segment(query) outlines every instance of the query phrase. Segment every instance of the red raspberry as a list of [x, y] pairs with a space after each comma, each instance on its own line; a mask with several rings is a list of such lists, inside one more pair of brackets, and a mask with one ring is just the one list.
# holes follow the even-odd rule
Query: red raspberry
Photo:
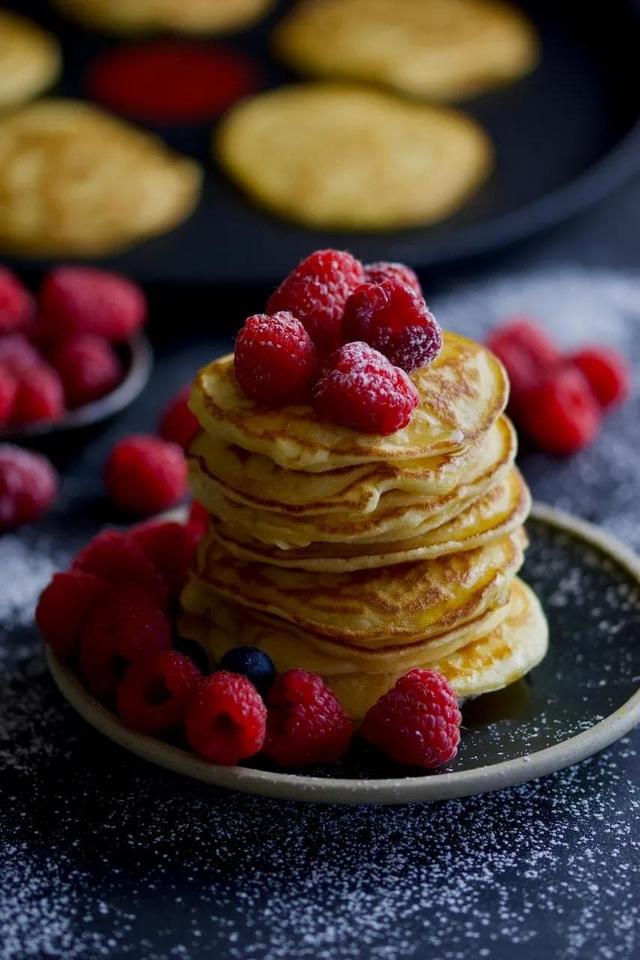
[[623, 357], [613, 349], [597, 347], [590, 348], [586, 347], [566, 358], [568, 362], [579, 369], [586, 379], [600, 406], [605, 409], [615, 406], [623, 402], [628, 395], [630, 388], [631, 374], [628, 366]]
[[335, 694], [319, 675], [307, 672], [301, 669], [291, 669], [277, 677], [270, 689], [267, 699], [268, 712], [264, 754], [281, 767], [296, 767], [305, 765], [336, 762], [346, 753], [351, 741], [353, 726]]
[[363, 340], [388, 357], [394, 365], [399, 366], [409, 372], [432, 361], [442, 348], [442, 335], [439, 326], [427, 307], [423, 298], [402, 282], [390, 279], [377, 283], [363, 283], [348, 299], [344, 312], [343, 331], [345, 339], [351, 341]]
[[51, 506], [57, 494], [58, 488], [58, 480], [56, 472], [46, 457], [9, 444], [0, 444], [0, 531], [10, 530], [35, 520]]
[[36, 612], [36, 622], [44, 640], [59, 658], [67, 658], [76, 654], [84, 629], [93, 611], [104, 599], [111, 587], [105, 580], [83, 571], [74, 569], [55, 574], [40, 596]]
[[14, 400], [12, 421], [17, 427], [43, 421], [55, 422], [61, 419], [65, 409], [62, 383], [56, 371], [42, 363], [38, 366], [24, 371], [18, 376], [18, 386]]
[[40, 304], [41, 322], [44, 336], [51, 339], [61, 339], [77, 334], [93, 334], [114, 342], [126, 341], [140, 330], [146, 318], [147, 309], [144, 294], [138, 285], [119, 274], [90, 267], [59, 267], [49, 272], [40, 291]]
[[149, 558], [140, 544], [130, 535], [119, 531], [107, 529], [96, 535], [74, 560], [72, 568], [91, 573], [117, 586], [135, 584], [155, 596], [158, 602], [164, 606], [168, 603], [169, 593], [168, 586], [162, 575]]
[[364, 266], [365, 275], [365, 280], [370, 283], [380, 283], [386, 280], [390, 280], [399, 281], [414, 291], [417, 295], [422, 296], [422, 290], [419, 279], [413, 270], [409, 267], [401, 263], [389, 262], [382, 261]]
[[218, 671], [204, 679], [197, 685], [187, 706], [185, 721], [186, 738], [192, 749], [203, 758], [212, 762], [225, 765], [233, 765], [256, 754], [264, 743], [266, 720], [266, 708], [256, 689], [246, 677], [226, 671]]
[[165, 440], [178, 444], [183, 450], [187, 450], [191, 442], [199, 431], [199, 425], [196, 417], [189, 408], [188, 403], [192, 387], [188, 385], [181, 390], [170, 402], [165, 409], [160, 422], [159, 429], [160, 436]]
[[415, 765], [430, 769], [446, 763], [455, 756], [460, 738], [461, 715], [454, 691], [445, 677], [436, 671], [415, 668], [399, 679], [390, 691], [381, 697], [367, 712], [359, 731], [364, 739], [377, 746], [392, 759], [403, 764]]
[[148, 435], [136, 435], [123, 440], [114, 447], [108, 461], [106, 469], [106, 483], [108, 492], [113, 501], [123, 510], [142, 515], [151, 515], [172, 507], [184, 497], [187, 491], [187, 464], [182, 449], [175, 444]]
[[41, 367], [43, 361], [41, 356], [27, 339], [19, 335], [0, 337], [0, 366], [17, 376], [32, 369]]
[[126, 726], [146, 734], [155, 735], [177, 729], [183, 723], [188, 699], [201, 676], [200, 671], [190, 658], [174, 650], [164, 650], [152, 656], [131, 664], [117, 690], [116, 711]]
[[361, 263], [347, 252], [329, 249], [314, 252], [300, 263], [285, 279], [267, 301], [267, 311], [272, 314], [281, 311], [289, 311], [302, 322], [314, 342], [320, 351], [327, 352], [336, 348], [342, 340], [341, 331], [342, 315], [347, 298], [364, 279], [364, 269]]
[[0, 335], [15, 333], [25, 330], [29, 325], [34, 313], [34, 302], [32, 297], [14, 274], [5, 267], [0, 267]]
[[418, 392], [406, 373], [393, 365], [383, 356], [365, 343], [349, 343], [339, 348], [330, 359], [324, 373], [315, 386], [313, 393], [314, 409], [318, 415], [332, 421], [367, 433], [392, 434], [407, 425], [415, 408], [419, 402]]
[[200, 536], [197, 527], [174, 522], [149, 521], [131, 528], [129, 534], [143, 549], [146, 555], [160, 572], [175, 594], [179, 593], [185, 584]]
[[234, 368], [238, 384], [245, 395], [259, 402], [281, 404], [307, 401], [317, 373], [317, 357], [315, 345], [300, 321], [287, 312], [279, 312], [272, 316], [261, 314], [248, 317], [236, 338]]
[[204, 535], [208, 529], [210, 517], [209, 513], [205, 507], [197, 501], [193, 501], [191, 505], [188, 521], [188, 526], [192, 531], [195, 538], [199, 541]]
[[5, 427], [12, 419], [18, 384], [16, 377], [6, 369], [0, 366], [0, 428]]
[[154, 595], [135, 584], [114, 587], [100, 605], [96, 607], [89, 618], [80, 642], [80, 669], [89, 689], [94, 696], [105, 700], [111, 698], [130, 664], [137, 662], [159, 651], [169, 649], [172, 642], [172, 629], [169, 621]]
[[105, 339], [91, 335], [78, 335], [62, 342], [51, 351], [50, 358], [62, 381], [66, 403], [69, 408], [73, 409], [96, 400], [111, 392], [122, 379], [122, 367], [111, 345]]
[[546, 380], [523, 396], [519, 411], [520, 424], [540, 449], [557, 455], [569, 455], [588, 445], [595, 439], [601, 424], [601, 412], [587, 381], [577, 368], [565, 367], [557, 370]]
[[511, 398], [516, 407], [524, 394], [529, 390], [539, 385], [560, 362], [560, 354], [551, 340], [542, 330], [526, 319], [516, 319], [494, 329], [487, 340], [487, 345], [505, 366], [511, 383]]

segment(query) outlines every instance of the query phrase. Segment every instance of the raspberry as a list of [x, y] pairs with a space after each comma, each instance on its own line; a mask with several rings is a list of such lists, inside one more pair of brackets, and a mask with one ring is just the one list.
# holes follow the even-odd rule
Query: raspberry
[[488, 339], [487, 346], [500, 359], [507, 371], [511, 384], [512, 402], [517, 406], [523, 394], [539, 384], [560, 363], [560, 355], [549, 337], [540, 329], [526, 319], [516, 319], [494, 329]]
[[365, 341], [384, 354], [396, 365], [410, 371], [431, 362], [442, 348], [442, 336], [439, 326], [427, 307], [423, 298], [403, 283], [390, 279], [377, 283], [363, 283], [348, 299], [344, 310], [343, 332], [346, 341]]
[[188, 743], [195, 752], [205, 759], [218, 764], [233, 765], [256, 754], [261, 748], [264, 741], [266, 720], [266, 708], [256, 689], [246, 677], [225, 671], [218, 671], [203, 679], [196, 687], [188, 704], [185, 720], [185, 730]]
[[191, 391], [191, 386], [186, 386], [173, 398], [165, 409], [160, 422], [159, 429], [160, 436], [165, 440], [178, 444], [183, 450], [187, 449], [199, 430], [198, 420], [187, 406]]
[[567, 361], [579, 370], [586, 379], [600, 406], [605, 409], [615, 406], [623, 402], [629, 393], [631, 376], [629, 368], [622, 356], [613, 349], [599, 347], [587, 347], [567, 357]]
[[157, 652], [171, 648], [172, 630], [170, 622], [153, 594], [135, 584], [113, 587], [106, 598], [94, 610], [87, 623], [80, 642], [80, 669], [90, 691], [98, 698], [107, 700], [113, 696], [125, 671], [131, 665]]
[[150, 521], [133, 527], [128, 534], [140, 545], [149, 559], [160, 572], [176, 596], [185, 584], [200, 536], [195, 527], [175, 522]]
[[330, 359], [326, 369], [313, 391], [313, 405], [317, 414], [331, 421], [368, 433], [388, 434], [393, 433], [407, 425], [412, 412], [419, 402], [418, 392], [405, 372], [394, 366], [383, 356], [365, 343], [349, 343], [339, 348]]
[[18, 385], [14, 401], [12, 421], [17, 427], [43, 421], [55, 422], [61, 419], [65, 409], [62, 383], [56, 371], [42, 363], [38, 366], [24, 371], [18, 376]]
[[359, 731], [364, 739], [380, 748], [386, 754], [399, 763], [419, 766], [430, 769], [446, 763], [455, 756], [460, 738], [461, 715], [453, 689], [444, 676], [436, 671], [415, 668], [399, 679], [390, 691], [381, 697], [367, 712]]
[[304, 765], [336, 762], [345, 754], [350, 744], [353, 730], [352, 723], [342, 707], [337, 697], [320, 676], [300, 669], [292, 669], [277, 677], [271, 688], [267, 698], [267, 729], [264, 747], [264, 754], [281, 767], [295, 767]]
[[272, 314], [281, 311], [289, 311], [302, 322], [318, 349], [323, 352], [328, 352], [336, 348], [342, 340], [341, 332], [342, 316], [347, 298], [364, 279], [364, 269], [361, 263], [347, 252], [329, 249], [314, 252], [300, 263], [285, 279], [267, 301], [267, 311]]
[[187, 489], [187, 466], [183, 451], [175, 444], [148, 435], [136, 435], [123, 440], [114, 447], [108, 461], [106, 469], [106, 483], [108, 492], [113, 501], [123, 510], [142, 515], [151, 515], [172, 507], [185, 496]]
[[93, 610], [103, 601], [111, 586], [103, 579], [81, 570], [72, 570], [55, 574], [40, 596], [35, 616], [38, 627], [44, 639], [59, 658], [67, 658], [73, 656], [77, 651], [83, 631]]
[[400, 282], [414, 291], [417, 295], [422, 296], [422, 290], [419, 279], [413, 270], [402, 263], [388, 262], [381, 261], [364, 266], [366, 282], [373, 283], [380, 283], [386, 280], [392, 280]]
[[245, 395], [256, 401], [279, 404], [307, 401], [317, 372], [317, 356], [314, 344], [301, 322], [288, 312], [279, 312], [272, 316], [261, 314], [247, 318], [236, 339], [234, 369], [238, 384]]
[[74, 559], [73, 568], [91, 573], [117, 586], [134, 584], [153, 594], [162, 605], [167, 605], [169, 594], [168, 585], [159, 571], [148, 557], [143, 548], [131, 535], [115, 530], [105, 530], [95, 536], [83, 550]]
[[198, 541], [204, 536], [209, 526], [209, 513], [205, 507], [197, 501], [193, 501], [191, 505], [187, 525], [192, 530], [193, 534]]
[[23, 336], [15, 335], [11, 336], [0, 337], [0, 366], [17, 376], [34, 368], [40, 368], [43, 362], [42, 358], [36, 349]]
[[35, 520], [51, 506], [57, 494], [58, 488], [58, 480], [56, 472], [46, 457], [10, 444], [0, 444], [0, 532], [12, 529]]
[[12, 419], [18, 384], [16, 377], [6, 369], [0, 366], [0, 428], [5, 427]]
[[568, 455], [578, 451], [592, 442], [598, 433], [601, 423], [601, 412], [587, 381], [577, 368], [565, 367], [557, 370], [546, 380], [523, 396], [519, 414], [520, 424], [541, 450], [560, 455]]
[[91, 335], [78, 335], [62, 342], [52, 350], [50, 358], [62, 381], [67, 406], [72, 409], [94, 401], [111, 392], [122, 379], [122, 371], [120, 363], [112, 347], [105, 339]]
[[59, 267], [48, 273], [40, 292], [40, 304], [41, 322], [44, 336], [51, 339], [61, 339], [77, 334], [93, 334], [114, 342], [126, 341], [139, 331], [145, 321], [147, 308], [144, 295], [140, 287], [120, 274], [87, 267]]
[[0, 267], [0, 335], [19, 332], [25, 330], [29, 325], [34, 313], [34, 302], [32, 297], [13, 273], [4, 267]]
[[174, 650], [164, 650], [129, 666], [117, 690], [116, 711], [126, 726], [146, 734], [155, 735], [177, 729], [183, 722], [188, 699], [202, 674], [190, 658]]

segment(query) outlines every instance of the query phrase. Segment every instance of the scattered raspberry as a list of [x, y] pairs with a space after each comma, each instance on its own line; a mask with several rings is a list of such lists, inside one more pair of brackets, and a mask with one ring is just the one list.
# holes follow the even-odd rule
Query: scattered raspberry
[[546, 380], [523, 396], [519, 414], [521, 426], [541, 450], [560, 455], [569, 455], [589, 445], [597, 435], [601, 424], [601, 412], [587, 381], [578, 369], [568, 366], [557, 370]]
[[187, 489], [187, 467], [183, 451], [177, 445], [152, 436], [136, 435], [123, 440], [115, 446], [109, 458], [106, 469], [106, 484], [110, 498], [123, 510], [142, 515], [151, 515], [172, 507], [185, 496]]
[[14, 400], [12, 421], [17, 427], [44, 421], [56, 422], [62, 418], [65, 409], [62, 383], [56, 371], [41, 362], [39, 366], [26, 370], [19, 375], [17, 391]]
[[364, 266], [365, 275], [365, 280], [370, 283], [381, 283], [386, 280], [399, 281], [414, 291], [417, 295], [422, 296], [422, 290], [419, 279], [413, 270], [409, 267], [401, 263], [389, 262], [382, 261]]
[[331, 421], [368, 433], [391, 434], [407, 425], [415, 408], [419, 402], [418, 392], [405, 372], [394, 366], [383, 356], [365, 343], [349, 343], [339, 348], [331, 358], [324, 373], [313, 390], [314, 409], [317, 414]]
[[291, 403], [308, 401], [311, 388], [317, 373], [317, 357], [315, 345], [300, 321], [287, 312], [279, 312], [272, 316], [261, 314], [248, 317], [236, 338], [234, 368], [238, 384], [245, 395], [256, 401], [277, 404]]
[[107, 529], [96, 535], [84, 549], [74, 558], [73, 567], [98, 576], [116, 586], [135, 584], [155, 596], [160, 604], [166, 605], [169, 597], [168, 586], [162, 575], [149, 558], [140, 544], [130, 535], [119, 531]]
[[265, 735], [266, 708], [260, 696], [253, 685], [246, 677], [225, 671], [218, 671], [204, 679], [198, 684], [188, 704], [185, 720], [185, 730], [188, 743], [196, 753], [205, 759], [218, 764], [233, 765], [256, 754], [262, 747]]
[[111, 345], [104, 338], [86, 334], [75, 336], [60, 343], [51, 353], [50, 358], [62, 381], [67, 406], [72, 409], [94, 401], [111, 392], [122, 379], [122, 367]]
[[191, 505], [187, 524], [192, 531], [195, 538], [198, 542], [204, 536], [209, 526], [209, 513], [205, 507], [197, 501], [193, 501]]
[[342, 342], [341, 332], [342, 316], [347, 298], [364, 279], [364, 269], [361, 263], [347, 252], [328, 249], [314, 252], [300, 263], [285, 279], [267, 301], [267, 311], [272, 314], [281, 311], [288, 311], [301, 321], [319, 350], [325, 353], [334, 349]]
[[187, 406], [191, 391], [191, 386], [185, 386], [170, 402], [163, 413], [159, 427], [160, 436], [165, 440], [178, 444], [183, 450], [187, 449], [199, 430], [198, 420]]
[[6, 369], [0, 366], [0, 428], [4, 428], [12, 419], [18, 385], [16, 377]]
[[359, 731], [364, 739], [377, 746], [390, 757], [400, 763], [419, 766], [430, 769], [446, 763], [455, 756], [460, 738], [461, 715], [453, 689], [444, 676], [433, 670], [413, 669], [398, 680], [391, 690], [380, 698], [367, 712]]
[[390, 279], [377, 283], [362, 283], [347, 301], [344, 312], [343, 333], [346, 341], [365, 341], [385, 355], [396, 365], [408, 371], [430, 363], [440, 351], [442, 344], [442, 335], [439, 326], [427, 307], [423, 297], [400, 281]]
[[51, 271], [46, 278], [41, 289], [39, 302], [43, 332], [47, 338], [60, 339], [78, 334], [93, 334], [114, 342], [126, 341], [140, 330], [146, 318], [146, 303], [144, 295], [139, 286], [120, 274], [89, 267], [58, 267]]
[[188, 573], [200, 536], [196, 527], [174, 522], [148, 521], [132, 528], [128, 533], [142, 548], [147, 556], [159, 571], [176, 596], [186, 583]]
[[29, 325], [34, 313], [34, 302], [32, 297], [14, 274], [5, 267], [0, 267], [0, 335], [9, 334], [24, 331]]
[[277, 677], [270, 690], [267, 698], [268, 714], [264, 753], [279, 766], [288, 767], [337, 762], [346, 752], [350, 744], [353, 730], [352, 723], [334, 693], [318, 675], [299, 669], [292, 669]]
[[517, 406], [522, 396], [529, 390], [539, 385], [560, 362], [560, 355], [550, 338], [530, 321], [524, 319], [511, 321], [493, 330], [487, 342], [488, 347], [504, 364], [510, 379], [512, 400]]
[[0, 444], [0, 531], [10, 530], [35, 520], [51, 506], [57, 494], [58, 488], [58, 480], [56, 472], [46, 457], [10, 444]]
[[200, 671], [190, 658], [174, 650], [164, 650], [133, 664], [127, 670], [117, 690], [116, 707], [118, 714], [127, 727], [146, 734], [155, 735], [177, 729], [183, 723], [188, 699], [201, 676]]
[[105, 580], [83, 571], [73, 570], [55, 574], [40, 596], [36, 612], [36, 621], [43, 638], [59, 658], [67, 658], [76, 655], [83, 631], [93, 611], [104, 599], [111, 587]]
[[18, 377], [23, 373], [42, 366], [43, 360], [39, 353], [25, 337], [18, 335], [0, 337], [0, 366]]
[[615, 406], [623, 402], [629, 393], [631, 377], [630, 370], [624, 359], [619, 353], [612, 349], [600, 347], [584, 348], [566, 358], [568, 362], [579, 369], [587, 381], [600, 406], [605, 409]]
[[172, 638], [171, 624], [154, 595], [134, 583], [112, 589], [103, 602], [96, 607], [89, 618], [80, 642], [80, 669], [90, 691], [96, 697], [107, 700], [113, 696], [127, 668], [132, 664], [163, 650], [170, 649]]

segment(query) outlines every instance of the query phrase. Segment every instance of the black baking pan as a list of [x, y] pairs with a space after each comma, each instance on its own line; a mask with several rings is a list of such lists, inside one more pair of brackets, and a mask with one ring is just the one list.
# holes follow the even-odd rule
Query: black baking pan
[[[208, 171], [202, 199], [196, 213], [177, 230], [100, 263], [123, 271], [142, 282], [205, 285], [273, 282], [286, 273], [296, 261], [313, 249], [328, 246], [346, 247], [365, 260], [391, 259], [408, 262], [421, 269], [496, 249], [563, 220], [600, 198], [640, 167], [640, 2], [614, 2], [603, 8], [600, 4], [523, 0], [521, 4], [539, 31], [544, 56], [534, 73], [508, 87], [472, 100], [463, 106], [486, 128], [496, 145], [497, 161], [494, 174], [470, 203], [448, 220], [435, 226], [381, 234], [350, 234], [308, 230], [282, 221], [259, 209], [233, 187], [209, 156], [210, 124], [155, 128], [172, 146], [199, 159]], [[9, 4], [53, 29], [62, 41], [66, 68], [55, 93], [82, 97], [86, 68], [96, 54], [120, 41], [83, 30], [59, 16], [41, 0]], [[256, 56], [262, 67], [265, 87], [286, 83], [295, 77], [268, 56], [268, 36], [273, 25], [290, 4], [281, 2], [270, 16], [253, 29], [223, 41]], [[48, 264], [30, 261], [38, 271]]]

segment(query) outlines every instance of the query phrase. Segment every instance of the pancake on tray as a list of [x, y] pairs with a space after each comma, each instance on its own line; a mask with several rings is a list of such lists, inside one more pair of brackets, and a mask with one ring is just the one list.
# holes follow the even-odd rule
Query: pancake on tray
[[225, 171], [251, 198], [277, 215], [311, 227], [352, 231], [387, 230], [434, 223], [454, 214], [479, 187], [491, 170], [494, 152], [487, 135], [470, 117], [449, 108], [404, 101], [394, 95], [364, 87], [340, 84], [291, 85], [260, 94], [234, 105], [214, 135], [214, 152]]
[[535, 32], [523, 14], [509, 4], [490, 0], [300, 0], [276, 28], [273, 39], [275, 51], [292, 67], [304, 73], [328, 77], [339, 77], [385, 85], [412, 96], [445, 101], [464, 99], [516, 80], [533, 69], [538, 59], [538, 42]]
[[61, 11], [94, 29], [123, 34], [130, 34], [159, 31], [201, 34], [212, 34], [243, 29], [262, 17], [273, 4], [273, 0], [55, 0], [56, 5]]
[[55, 82], [59, 73], [61, 64], [60, 50], [55, 38], [31, 21], [8, 10], [0, 10], [0, 109], [12, 107], [29, 100], [41, 93]]
[[28, 256], [102, 256], [172, 229], [192, 212], [200, 195], [201, 173], [198, 164], [169, 150], [159, 139], [85, 102], [48, 98], [0, 117], [0, 247], [3, 251]]

